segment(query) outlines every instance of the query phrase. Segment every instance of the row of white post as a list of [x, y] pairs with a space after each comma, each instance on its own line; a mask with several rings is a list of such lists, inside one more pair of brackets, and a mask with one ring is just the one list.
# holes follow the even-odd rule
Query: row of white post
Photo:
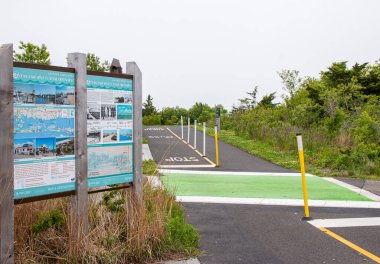
[[[203, 156], [206, 156], [206, 124], [207, 123], [203, 122]], [[197, 149], [197, 120], [194, 120], [194, 149]], [[190, 132], [191, 126], [190, 128], [191, 123], [190, 122], [190, 118], [188, 118], [188, 120], [187, 127], [188, 125], [187, 134], [187, 143], [190, 144]], [[181, 139], [184, 140], [184, 127], [183, 116], [181, 116]]]

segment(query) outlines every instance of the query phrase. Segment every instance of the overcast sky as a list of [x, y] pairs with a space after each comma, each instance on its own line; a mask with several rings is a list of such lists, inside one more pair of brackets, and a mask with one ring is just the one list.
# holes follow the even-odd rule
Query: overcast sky
[[259, 85], [259, 97], [276, 90], [278, 95], [282, 94], [281, 81], [276, 73], [283, 69], [298, 69], [303, 76], [308, 75], [315, 76], [334, 61], [365, 62], [373, 62], [380, 58], [380, 0], [370, 0], [264, 0], [229, 1], [219, 0], [142, 0], [138, 1], [118, 0], [109, 1], [89, 0], [68, 0], [62, 1], [40, 0], [1, 0], [0, 25], [0, 43], [16, 43], [21, 40], [38, 44], [45, 43], [50, 51], [53, 65], [65, 66], [67, 52], [92, 52], [104, 59], [119, 58], [124, 65], [126, 61], [136, 61], [143, 72], [143, 83], [144, 99], [148, 93], [152, 95], [155, 103], [159, 108], [178, 105], [188, 107], [198, 100], [212, 105], [220, 103], [229, 108], [255, 86]]

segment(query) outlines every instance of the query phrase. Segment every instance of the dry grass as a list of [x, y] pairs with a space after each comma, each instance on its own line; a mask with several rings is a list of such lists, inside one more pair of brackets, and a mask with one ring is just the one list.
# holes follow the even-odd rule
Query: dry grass
[[183, 220], [183, 210], [175, 201], [173, 196], [163, 190], [153, 188], [148, 184], [144, 184], [144, 206], [139, 206], [130, 191], [125, 190], [107, 194], [108, 200], [96, 195], [90, 196], [89, 207], [89, 214], [90, 230], [88, 235], [74, 247], [70, 255], [69, 244], [68, 198], [55, 199], [15, 206], [15, 251], [16, 263], [151, 263], [166, 259], [182, 258], [198, 254], [197, 248], [199, 240], [199, 234]]

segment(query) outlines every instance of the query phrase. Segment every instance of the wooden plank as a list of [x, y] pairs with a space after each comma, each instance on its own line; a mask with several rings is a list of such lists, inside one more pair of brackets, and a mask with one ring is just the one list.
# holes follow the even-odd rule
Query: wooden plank
[[71, 220], [71, 239], [73, 239], [74, 245], [82, 240], [88, 233], [89, 224], [88, 221], [88, 178], [87, 155], [87, 80], [86, 55], [79, 53], [70, 53], [68, 56], [68, 67], [75, 68], [76, 72], [75, 104], [75, 141], [74, 145], [75, 149], [75, 162], [76, 188], [75, 195], [71, 196], [70, 218]]
[[134, 175], [133, 190], [137, 199], [141, 205], [143, 201], [143, 189], [142, 160], [142, 74], [138, 66], [135, 62], [127, 62], [126, 67], [126, 74], [134, 75], [133, 82], [133, 131], [134, 153]]
[[13, 199], [14, 185], [14, 177], [13, 144], [14, 139], [13, 128], [14, 130], [13, 117], [14, 113], [13, 106], [13, 44], [5, 44], [0, 47], [0, 123], [1, 121], [0, 130], [0, 263], [5, 264], [10, 264], [14, 262], [14, 203]]

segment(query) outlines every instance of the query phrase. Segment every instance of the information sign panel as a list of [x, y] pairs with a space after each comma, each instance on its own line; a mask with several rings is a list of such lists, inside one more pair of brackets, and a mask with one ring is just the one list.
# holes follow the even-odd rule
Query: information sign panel
[[75, 160], [74, 149], [75, 127], [75, 76], [74, 72], [53, 70], [49, 69], [41, 69], [18, 67], [14, 67], [14, 153], [14, 198], [19, 199], [75, 190]]
[[88, 155], [88, 176], [90, 188], [99, 187], [114, 184], [133, 182], [133, 93], [132, 78], [115, 77], [107, 76], [100, 76], [89, 73], [87, 76], [87, 130]]

